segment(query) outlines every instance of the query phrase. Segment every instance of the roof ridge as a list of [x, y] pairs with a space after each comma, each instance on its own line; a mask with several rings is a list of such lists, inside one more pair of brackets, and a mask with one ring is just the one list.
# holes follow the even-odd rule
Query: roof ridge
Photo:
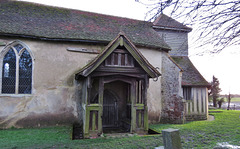
[[153, 22], [153, 25], [156, 25], [159, 21], [162, 16], [163, 14], [164, 16], [163, 12], [161, 16], [160, 14]]

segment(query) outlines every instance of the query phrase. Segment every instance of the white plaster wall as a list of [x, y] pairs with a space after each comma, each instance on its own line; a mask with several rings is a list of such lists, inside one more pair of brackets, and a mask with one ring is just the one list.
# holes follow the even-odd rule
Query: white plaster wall
[[[149, 80], [149, 85], [147, 99], [148, 97], [147, 106], [148, 104], [148, 109], [149, 121], [152, 123], [161, 121], [160, 120], [161, 112], [162, 108], [161, 93], [161, 77], [162, 76], [158, 77], [157, 81], [155, 81], [152, 79]], [[161, 73], [162, 63], [162, 51], [153, 50], [149, 49], [145, 49], [141, 48], [143, 49], [139, 49], [140, 51], [149, 62]]]
[[[67, 48], [80, 48], [97, 50], [101, 50], [105, 48], [105, 46], [88, 45], [79, 43], [80, 44], [65, 42], [55, 42], [35, 40], [30, 40], [23, 38], [6, 38], [0, 37], [0, 40], [9, 43], [15, 40], [19, 40], [25, 43], [30, 49], [34, 56], [33, 83], [32, 94], [28, 95], [12, 95], [0, 94], [0, 127], [4, 128], [13, 126], [18, 127], [50, 125], [63, 124], [76, 120], [78, 116], [77, 109], [78, 103], [75, 96], [76, 87], [74, 85], [74, 75], [92, 59], [98, 55], [94, 54], [67, 51]], [[162, 107], [161, 102], [161, 78], [160, 76], [156, 82], [150, 79], [148, 93], [149, 120], [152, 122], [156, 122], [160, 120], [160, 115]], [[139, 48], [140, 51], [151, 64], [161, 72], [162, 64], [162, 51], [152, 50], [154, 49]], [[3, 46], [0, 49], [2, 51]]]
[[[35, 126], [70, 123], [68, 121], [74, 121], [77, 116], [76, 110], [77, 106], [76, 104], [75, 97], [74, 74], [80, 70], [84, 66], [92, 59], [97, 56], [94, 54], [75, 52], [71, 52], [67, 51], [67, 47], [76, 48], [80, 48], [101, 50], [104, 47], [96, 46], [89, 46], [81, 44], [76, 44], [64, 42], [52, 42], [32, 40], [21, 39], [17, 38], [26, 44], [30, 49], [35, 57], [33, 69], [33, 86], [31, 95], [12, 95], [0, 94], [0, 127], [9, 127], [13, 126], [17, 127], [28, 126]], [[11, 42], [18, 39], [8, 38], [0, 38], [0, 39], [6, 43]], [[1, 51], [3, 47], [0, 47]]]

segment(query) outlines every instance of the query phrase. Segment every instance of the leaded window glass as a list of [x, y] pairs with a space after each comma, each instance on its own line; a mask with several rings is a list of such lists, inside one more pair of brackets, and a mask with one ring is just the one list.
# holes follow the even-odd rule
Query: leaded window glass
[[26, 49], [22, 54], [19, 61], [19, 94], [30, 94], [31, 92], [31, 91], [32, 85], [31, 87], [32, 81], [32, 59], [28, 51]]
[[1, 93], [4, 94], [31, 94], [32, 90], [32, 58], [28, 50], [23, 45], [19, 44], [14, 44], [16, 45], [11, 45], [10, 44], [9, 49], [3, 58], [2, 69], [2, 82]]
[[15, 45], [14, 47], [17, 51], [19, 54], [20, 50], [22, 50], [24, 47], [20, 44]]
[[2, 82], [2, 93], [6, 93], [10, 94], [15, 93], [16, 76], [16, 57], [15, 53], [13, 49], [10, 49], [6, 54], [4, 57], [3, 61]]
[[4, 68], [4, 73], [3, 71], [4, 75], [3, 76], [7, 78], [8, 76], [9, 78], [9, 63], [5, 63], [4, 66], [3, 70]]

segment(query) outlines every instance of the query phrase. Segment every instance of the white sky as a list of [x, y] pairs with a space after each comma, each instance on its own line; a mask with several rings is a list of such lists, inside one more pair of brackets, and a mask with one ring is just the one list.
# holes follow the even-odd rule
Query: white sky
[[18, 0], [21, 1], [26, 1], [40, 3], [49, 5], [62, 7], [76, 9], [85, 11], [94, 12], [105, 14], [130, 18], [141, 20], [144, 20], [145, 13], [146, 13], [145, 9], [146, 9], [144, 5], [135, 2], [135, 0]]
[[[240, 66], [238, 66], [240, 63], [240, 51], [238, 51], [238, 47], [231, 47], [226, 49], [219, 54], [198, 56], [194, 54], [198, 50], [191, 48], [191, 40], [188, 45], [190, 46], [189, 50], [190, 58], [194, 64], [207, 81], [211, 81], [213, 75], [219, 79], [220, 83], [220, 87], [222, 90], [222, 94], [226, 94], [230, 93], [235, 94], [240, 93]], [[56, 6], [75, 9], [111, 15], [124, 17], [141, 20], [144, 20], [145, 15], [148, 10], [145, 6], [139, 3], [135, 2], [135, 0], [24, 0], [27, 1], [35, 2], [39, 3]], [[189, 39], [191, 39], [193, 34], [189, 33]]]

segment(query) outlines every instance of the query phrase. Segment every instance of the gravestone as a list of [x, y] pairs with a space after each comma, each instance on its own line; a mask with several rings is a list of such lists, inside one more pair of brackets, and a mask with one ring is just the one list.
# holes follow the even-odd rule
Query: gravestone
[[164, 149], [182, 149], [181, 142], [180, 133], [179, 135], [179, 131], [178, 129], [174, 129], [168, 128], [170, 129], [166, 129], [162, 130], [163, 140], [164, 145]]

